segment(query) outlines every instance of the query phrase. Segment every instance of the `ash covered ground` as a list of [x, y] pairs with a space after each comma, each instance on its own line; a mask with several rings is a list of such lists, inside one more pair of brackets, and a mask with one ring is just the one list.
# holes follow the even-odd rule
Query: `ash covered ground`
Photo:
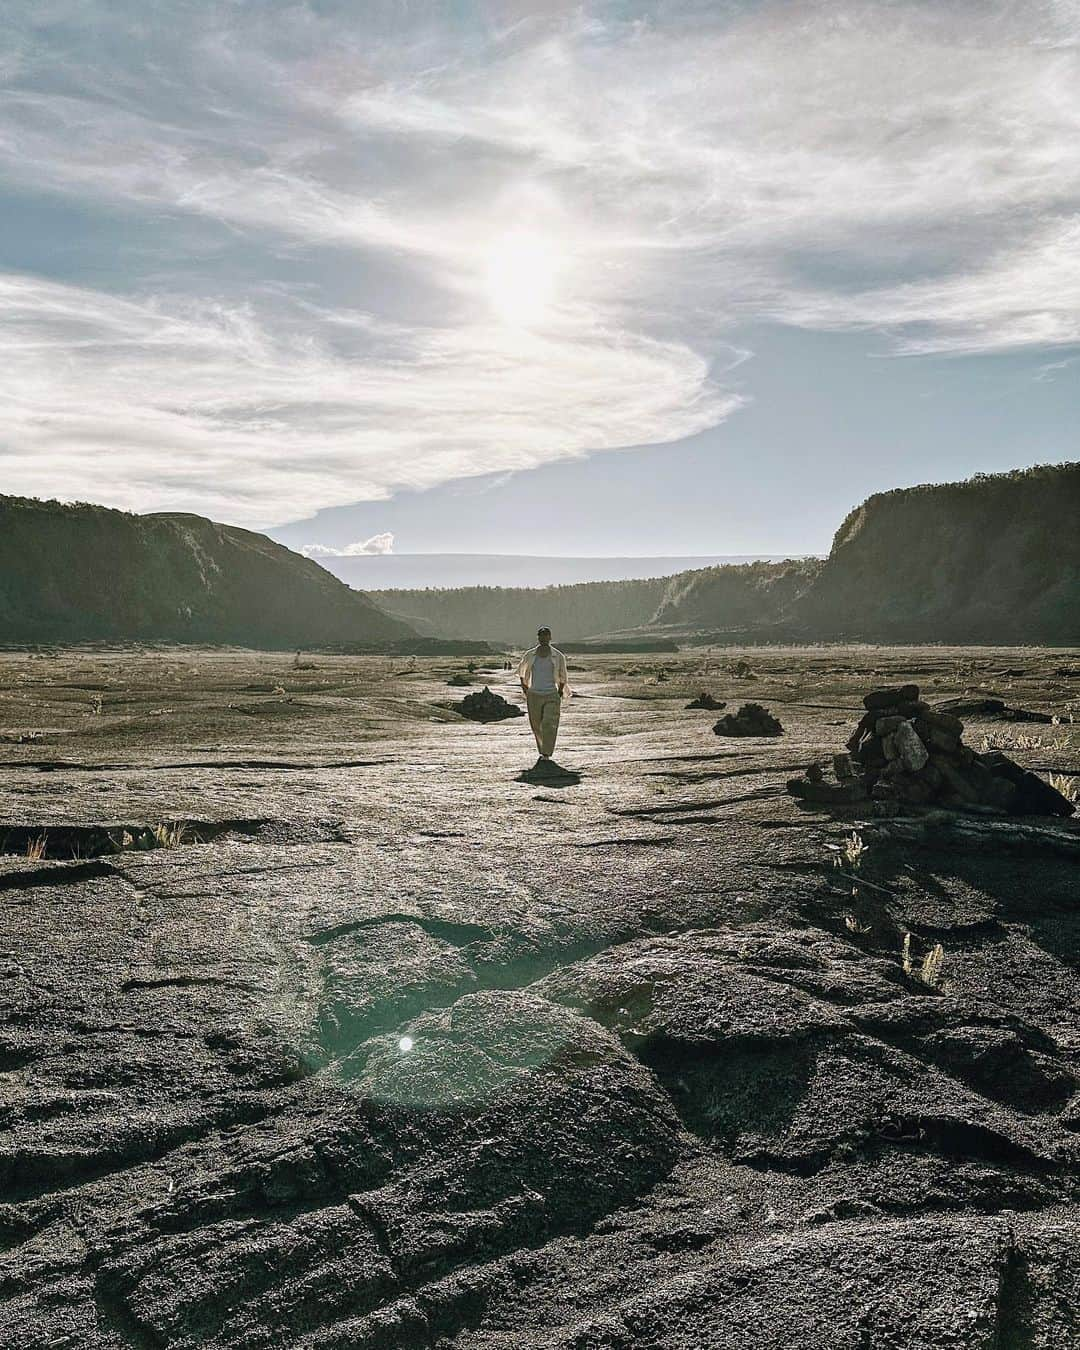
[[[915, 681], [929, 700], [981, 694], [1066, 718], [1080, 708], [1080, 653], [1059, 650], [832, 647], [636, 657], [575, 657], [554, 772], [539, 775], [526, 718], [474, 725], [442, 706], [463, 663], [179, 650], [0, 654], [0, 1346], [11, 1347], [550, 1350], [959, 1347], [983, 1350], [1059, 1350], [1075, 1342], [1080, 1256], [1077, 1191], [1080, 824], [1029, 819], [1012, 833], [974, 817], [898, 834], [870, 813], [840, 818], [787, 794], [786, 782], [844, 747], [873, 686]], [[1080, 770], [1078, 727], [966, 718], [965, 736], [1046, 775]], [[781, 737], [725, 739], [712, 734], [716, 713], [685, 708], [703, 688], [729, 706], [759, 701], [782, 720]], [[498, 669], [473, 678], [520, 702], [514, 676]]]

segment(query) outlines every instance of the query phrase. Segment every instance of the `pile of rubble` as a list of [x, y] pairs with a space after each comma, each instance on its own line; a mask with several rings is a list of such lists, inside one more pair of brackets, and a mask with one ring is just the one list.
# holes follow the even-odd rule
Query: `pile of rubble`
[[871, 804], [883, 815], [911, 806], [938, 806], [994, 814], [1071, 816], [1075, 805], [1036, 774], [1027, 771], [999, 751], [978, 754], [962, 743], [963, 724], [953, 713], [935, 709], [921, 699], [918, 685], [876, 689], [864, 697], [865, 713], [847, 744], [847, 752], [833, 757], [834, 782], [828, 782], [820, 765], [811, 765], [804, 778], [788, 781], [788, 791], [805, 800], [836, 806]]
[[686, 710], [701, 709], [715, 711], [719, 711], [726, 707], [726, 701], [718, 700], [709, 692], [703, 691], [697, 697], [686, 705]]
[[483, 690], [465, 696], [461, 701], [446, 705], [464, 717], [481, 722], [492, 722], [525, 715], [519, 706], [509, 702], [501, 696], [492, 692], [488, 686], [484, 686]]
[[778, 736], [783, 733], [781, 722], [759, 703], [747, 703], [738, 709], [737, 713], [727, 715], [716, 722], [713, 728], [715, 734], [725, 736], [747, 737]]

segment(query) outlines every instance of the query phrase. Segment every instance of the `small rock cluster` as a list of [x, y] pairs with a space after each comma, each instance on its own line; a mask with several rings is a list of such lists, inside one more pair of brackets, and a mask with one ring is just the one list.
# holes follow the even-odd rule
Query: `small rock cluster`
[[492, 692], [487, 685], [482, 690], [465, 696], [459, 703], [449, 705], [464, 717], [481, 722], [491, 722], [524, 715], [523, 710], [515, 704], [509, 702], [501, 696]]
[[693, 700], [686, 705], [686, 710], [699, 709], [718, 711], [726, 707], [726, 702], [722, 700], [717, 700], [709, 692], [703, 691]]
[[793, 795], [812, 801], [836, 805], [872, 802], [883, 815], [910, 806], [942, 806], [991, 814], [1069, 816], [1075, 811], [1074, 805], [1038, 776], [1025, 770], [999, 751], [978, 754], [962, 743], [963, 724], [953, 713], [936, 709], [920, 699], [919, 687], [913, 684], [873, 690], [863, 700], [866, 711], [847, 745], [847, 751], [832, 758], [836, 783], [827, 782], [820, 765], [812, 765], [804, 778], [791, 780], [787, 786]]
[[717, 721], [713, 728], [714, 733], [721, 736], [750, 737], [780, 736], [783, 731], [780, 721], [759, 703], [746, 703], [734, 714], [729, 714]]

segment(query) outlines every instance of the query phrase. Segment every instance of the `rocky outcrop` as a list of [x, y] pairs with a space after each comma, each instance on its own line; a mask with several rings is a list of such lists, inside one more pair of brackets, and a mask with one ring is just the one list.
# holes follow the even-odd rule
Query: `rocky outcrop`
[[365, 595], [349, 588], [315, 563], [257, 533], [186, 514], [137, 515], [86, 504], [67, 505], [51, 501], [0, 496], [0, 642], [68, 642], [90, 640], [125, 640], [228, 644], [274, 648], [342, 643], [369, 644], [412, 638], [410, 626], [385, 614]]

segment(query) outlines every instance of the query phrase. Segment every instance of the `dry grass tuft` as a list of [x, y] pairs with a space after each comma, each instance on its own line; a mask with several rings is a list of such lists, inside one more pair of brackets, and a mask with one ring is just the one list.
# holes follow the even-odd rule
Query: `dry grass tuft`
[[939, 984], [944, 962], [944, 950], [941, 943], [935, 944], [917, 966], [912, 956], [911, 947], [912, 933], [906, 932], [903, 940], [901, 956], [902, 966], [905, 974], [918, 980], [929, 987], [936, 988]]
[[185, 842], [187, 831], [186, 825], [180, 821], [171, 823], [161, 823], [154, 827], [152, 833], [157, 846], [163, 848], [176, 848]]
[[25, 856], [29, 861], [40, 861], [44, 856], [47, 845], [47, 835], [43, 833], [38, 837], [28, 842], [26, 849]]

